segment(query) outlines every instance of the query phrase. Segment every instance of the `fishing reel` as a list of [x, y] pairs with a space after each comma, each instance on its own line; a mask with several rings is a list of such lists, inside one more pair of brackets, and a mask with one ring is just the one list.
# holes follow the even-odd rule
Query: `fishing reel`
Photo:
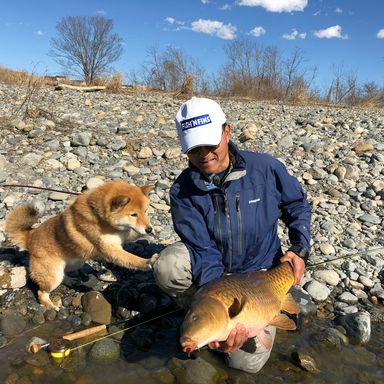
[[62, 363], [65, 358], [68, 357], [71, 351], [72, 343], [68, 340], [58, 338], [53, 340], [48, 343], [40, 345], [41, 344], [33, 344], [30, 349], [31, 353], [36, 353], [42, 350], [47, 350], [50, 354], [54, 361], [58, 363]]

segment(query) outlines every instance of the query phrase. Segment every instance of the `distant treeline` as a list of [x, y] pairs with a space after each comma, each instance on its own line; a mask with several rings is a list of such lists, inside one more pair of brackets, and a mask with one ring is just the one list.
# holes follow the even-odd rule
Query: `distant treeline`
[[[373, 82], [359, 83], [356, 73], [346, 70], [341, 66], [332, 66], [331, 70], [333, 78], [328, 86], [323, 89], [317, 89], [315, 85], [317, 78], [317, 68], [306, 66], [307, 61], [303, 52], [297, 47], [289, 57], [284, 58], [277, 48], [273, 46], [262, 47], [248, 39], [230, 41], [225, 47], [223, 56], [219, 59], [224, 63], [217, 74], [207, 74], [194, 58], [188, 56], [183, 50], [175, 48], [169, 46], [162, 51], [152, 48], [148, 51], [147, 57], [139, 70], [132, 70], [128, 73], [124, 74], [116, 72], [95, 78], [92, 84], [106, 85], [108, 90], [118, 92], [124, 90], [123, 84], [129, 84], [131, 88], [157, 90], [179, 94], [190, 95], [194, 94], [225, 97], [234, 97], [251, 98], [257, 100], [275, 100], [299, 103], [321, 103], [355, 105], [378, 107], [384, 106], [384, 87]], [[15, 71], [0, 67], [0, 82], [23, 83], [31, 82], [31, 78], [37, 77], [22, 71]], [[45, 76], [42, 82], [51, 84], [58, 81], [69, 82], [67, 76]]]

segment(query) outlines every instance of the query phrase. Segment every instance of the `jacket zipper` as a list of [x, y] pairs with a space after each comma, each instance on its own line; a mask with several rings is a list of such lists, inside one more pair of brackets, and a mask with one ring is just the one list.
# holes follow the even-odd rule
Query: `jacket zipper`
[[242, 253], [242, 222], [241, 218], [240, 199], [240, 194], [238, 191], [236, 194], [236, 209], [237, 215], [238, 235], [238, 257], [240, 257]]
[[213, 198], [214, 202], [214, 206], [215, 218], [216, 226], [218, 229], [218, 233], [220, 245], [220, 250], [223, 255], [224, 252], [223, 247], [222, 230], [221, 225], [220, 212], [218, 200], [217, 196], [214, 195]]
[[229, 257], [228, 264], [228, 270], [225, 272], [231, 272], [232, 268], [233, 251], [232, 236], [231, 226], [231, 222], [228, 204], [228, 199], [227, 192], [225, 189], [224, 194], [225, 208], [225, 212], [227, 220], [228, 236], [228, 248], [229, 246], [228, 253]]

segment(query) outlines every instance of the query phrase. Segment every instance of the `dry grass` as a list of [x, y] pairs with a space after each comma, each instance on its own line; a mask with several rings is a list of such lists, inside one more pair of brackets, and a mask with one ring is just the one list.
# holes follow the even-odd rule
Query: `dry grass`
[[25, 71], [16, 71], [12, 70], [2, 67], [0, 67], [0, 82], [8, 84], [16, 84], [18, 85], [27, 84], [30, 80], [31, 75]]

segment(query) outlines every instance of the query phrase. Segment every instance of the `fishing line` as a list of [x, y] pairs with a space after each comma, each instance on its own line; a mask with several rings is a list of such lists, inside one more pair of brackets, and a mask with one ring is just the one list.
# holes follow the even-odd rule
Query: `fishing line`
[[[73, 347], [67, 347], [65, 344], [65, 338], [55, 343], [49, 343], [39, 346], [38, 350], [48, 347], [50, 349], [50, 353], [53, 358], [60, 362], [63, 358], [68, 356], [71, 352], [89, 345], [101, 340], [108, 338], [120, 333], [155, 320], [166, 316], [181, 310], [183, 308], [175, 308], [167, 312], [151, 318], [129, 326], [122, 329], [94, 339], [94, 340], [89, 341]], [[128, 321], [135, 320], [133, 319], [135, 318], [127, 320]], [[35, 350], [37, 351], [37, 347]]]
[[339, 257], [329, 260], [327, 260], [313, 264], [306, 266], [306, 269], [311, 269], [317, 267], [317, 266], [333, 262], [339, 260], [351, 258], [358, 256], [367, 255], [377, 253], [381, 251], [384, 251], [384, 247], [380, 247], [369, 250], [367, 250], [348, 255], [343, 256]]
[[82, 194], [79, 192], [75, 192], [71, 191], [63, 190], [47, 187], [42, 187], [30, 185], [18, 184], [0, 184], [1, 189], [2, 188], [6, 187], [7, 188], [29, 188], [42, 190], [56, 192], [67, 194], [78, 195]]

